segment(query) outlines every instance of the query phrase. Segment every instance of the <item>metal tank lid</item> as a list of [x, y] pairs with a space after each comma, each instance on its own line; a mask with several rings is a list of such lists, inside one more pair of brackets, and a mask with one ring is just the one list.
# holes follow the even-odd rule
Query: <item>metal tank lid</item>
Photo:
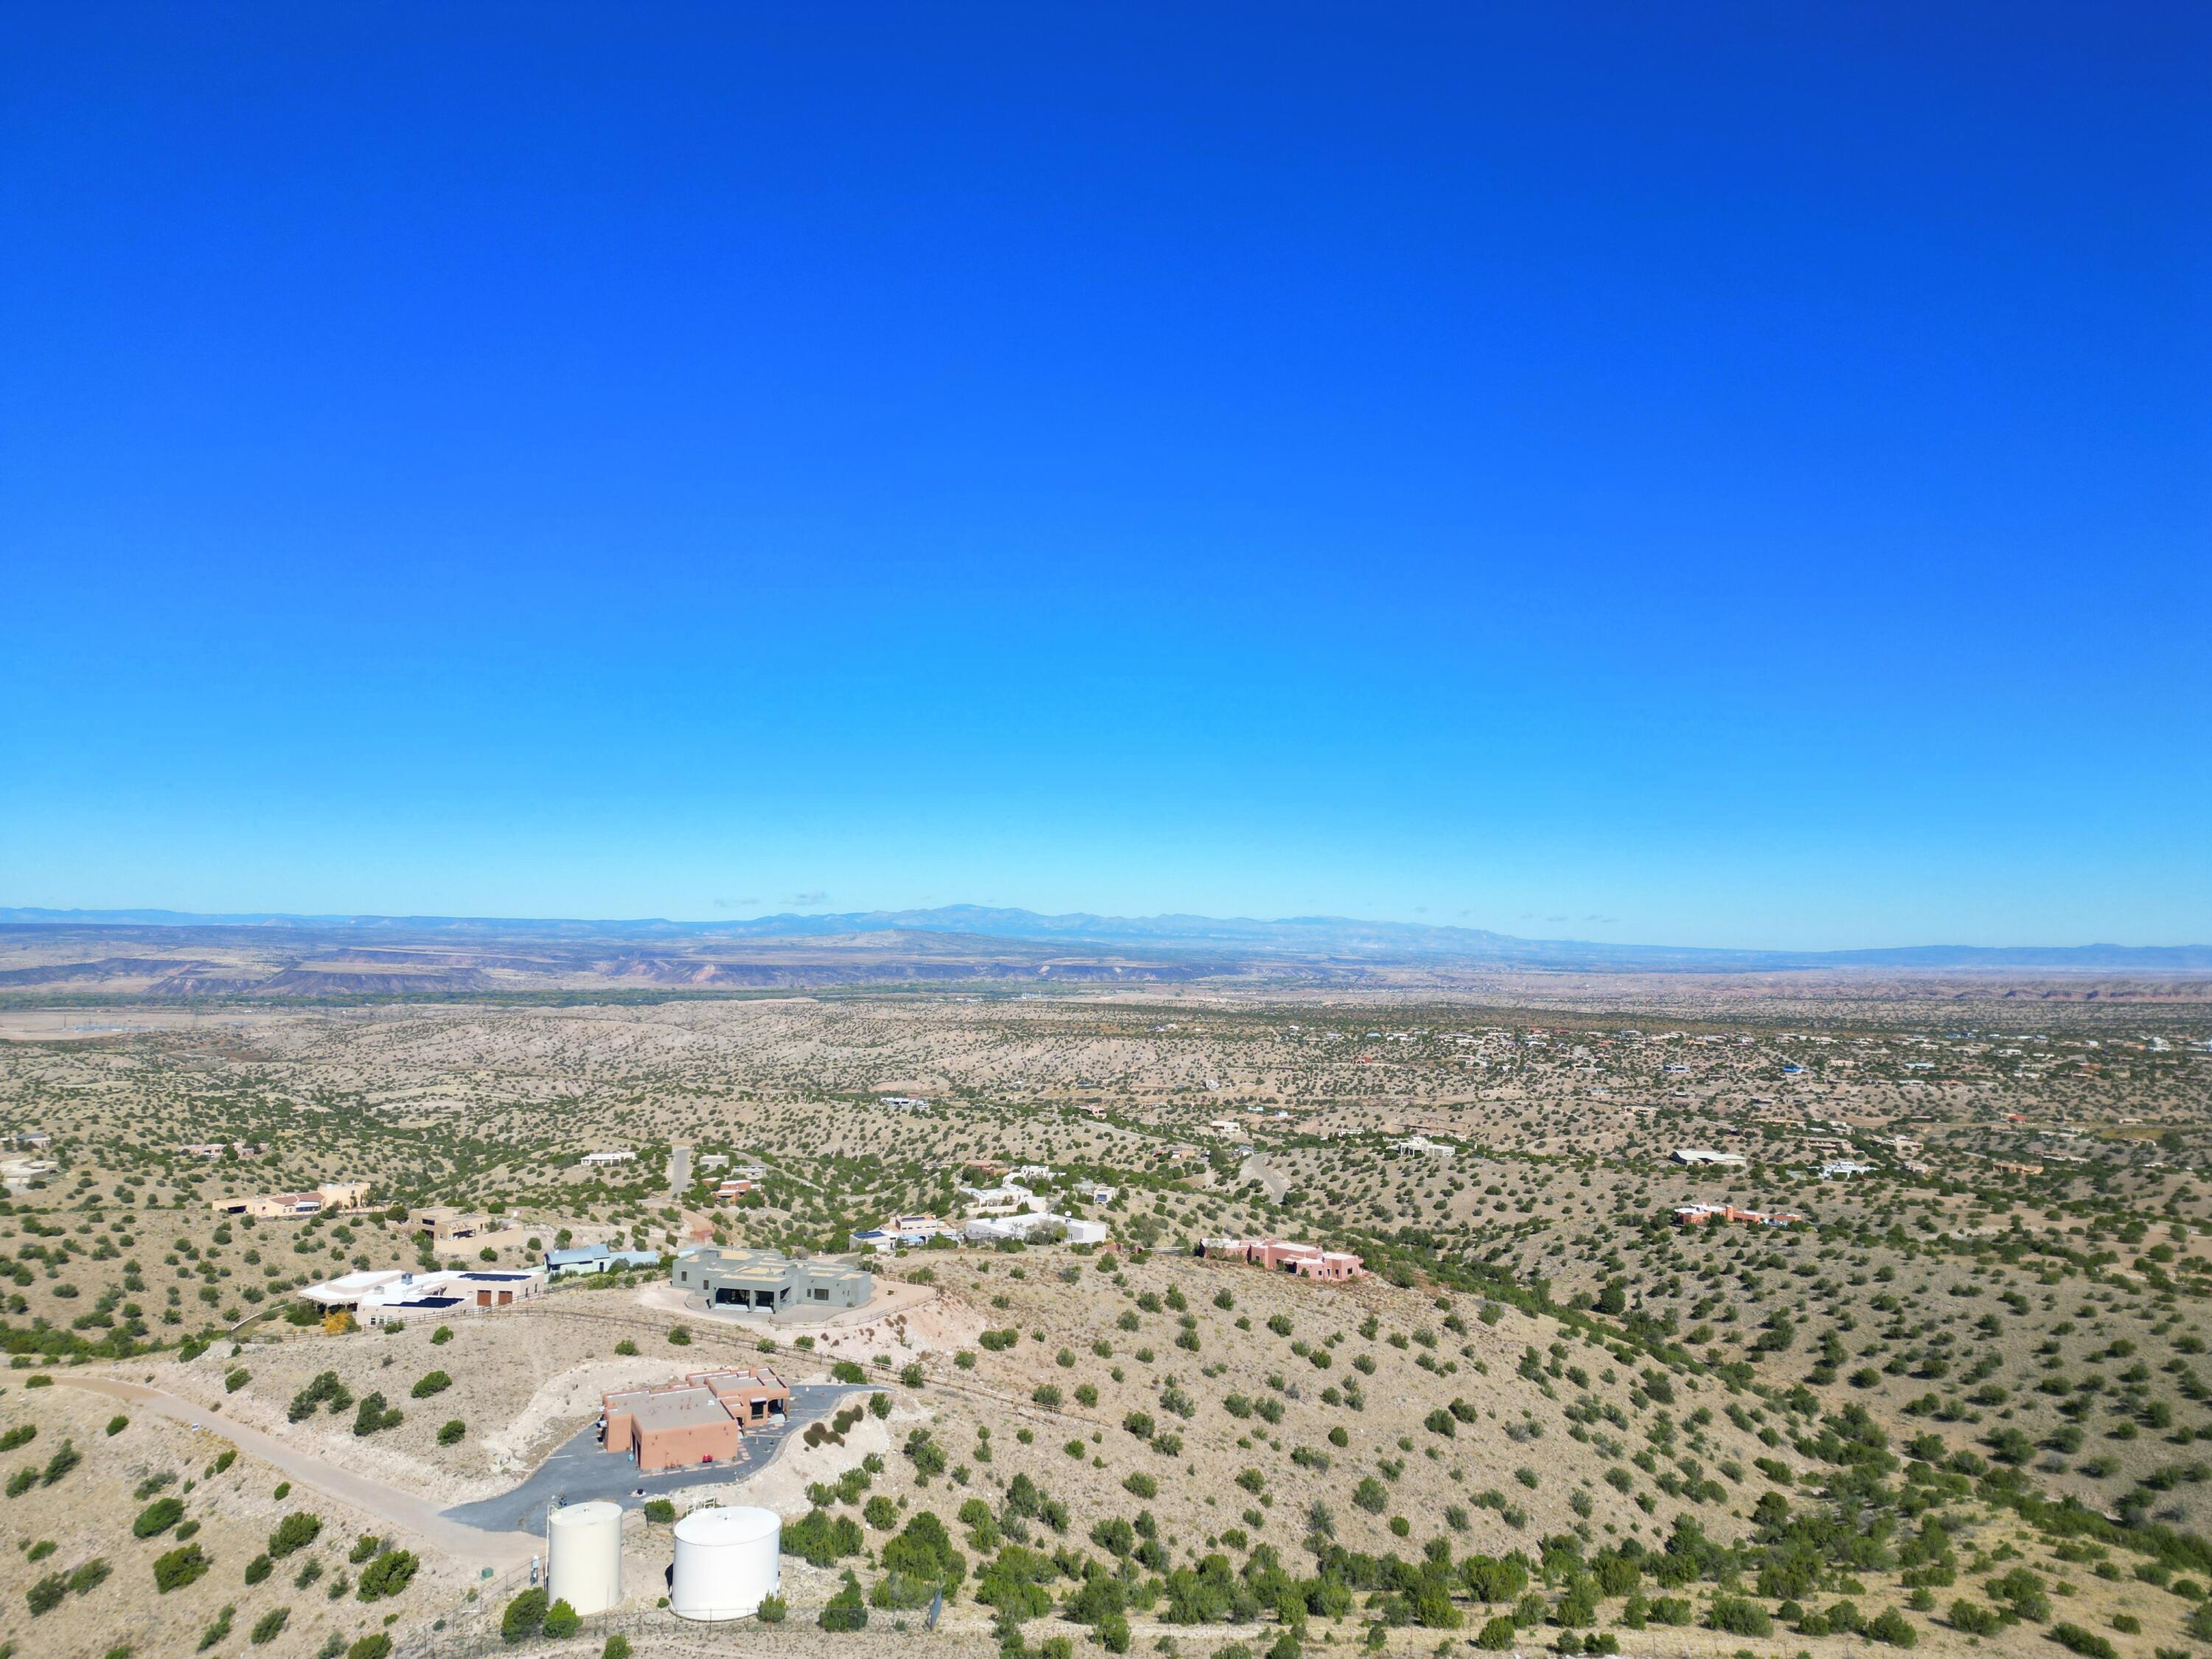
[[675, 1523], [675, 1539], [688, 1544], [712, 1547], [745, 1544], [773, 1534], [780, 1529], [781, 1520], [775, 1511], [762, 1508], [741, 1506], [715, 1507], [696, 1509]]
[[605, 1500], [589, 1500], [551, 1510], [548, 1516], [548, 1526], [557, 1528], [603, 1524], [611, 1521], [619, 1524], [621, 1511], [619, 1504]]

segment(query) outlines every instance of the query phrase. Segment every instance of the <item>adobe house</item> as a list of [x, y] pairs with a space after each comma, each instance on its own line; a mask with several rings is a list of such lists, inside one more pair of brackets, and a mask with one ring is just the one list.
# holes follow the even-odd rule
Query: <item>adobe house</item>
[[1806, 1218], [1793, 1211], [1765, 1212], [1738, 1207], [1735, 1205], [1698, 1202], [1676, 1206], [1672, 1212], [1675, 1224], [1681, 1226], [1703, 1226], [1716, 1221], [1757, 1225], [1790, 1227], [1802, 1223]]
[[1247, 1240], [1210, 1238], [1200, 1243], [1199, 1253], [1209, 1258], [1241, 1260], [1271, 1270], [1288, 1273], [1307, 1279], [1327, 1282], [1345, 1282], [1367, 1276], [1361, 1258], [1354, 1253], [1327, 1250], [1309, 1243], [1276, 1239]]
[[765, 1428], [781, 1421], [787, 1410], [791, 1390], [773, 1371], [764, 1369], [699, 1372], [658, 1387], [616, 1392], [602, 1396], [602, 1449], [629, 1455], [641, 1471], [654, 1471], [734, 1461], [744, 1427]]
[[504, 1222], [447, 1206], [431, 1206], [410, 1209], [405, 1225], [408, 1231], [428, 1234], [433, 1243], [452, 1243], [505, 1230]]
[[733, 1418], [746, 1425], [763, 1425], [787, 1411], [791, 1390], [774, 1372], [763, 1370], [701, 1373], [690, 1379], [709, 1389]]
[[312, 1190], [292, 1193], [265, 1194], [212, 1200], [210, 1207], [215, 1213], [259, 1219], [293, 1218], [319, 1214], [329, 1211], [355, 1211], [360, 1209], [371, 1185], [364, 1182], [328, 1182]]
[[735, 1461], [742, 1433], [738, 1422], [708, 1389], [693, 1386], [617, 1397], [608, 1407], [605, 1449], [629, 1452], [641, 1471], [652, 1471]]

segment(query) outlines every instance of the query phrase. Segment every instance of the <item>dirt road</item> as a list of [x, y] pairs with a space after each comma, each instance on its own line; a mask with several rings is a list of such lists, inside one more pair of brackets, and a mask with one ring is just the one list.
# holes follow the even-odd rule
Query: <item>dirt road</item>
[[506, 1571], [526, 1564], [543, 1549], [541, 1540], [527, 1533], [489, 1533], [446, 1518], [431, 1502], [340, 1468], [250, 1426], [225, 1420], [221, 1413], [144, 1386], [100, 1376], [56, 1375], [57, 1384], [84, 1389], [203, 1429], [276, 1468], [294, 1482], [306, 1486], [410, 1533], [441, 1554], [469, 1565]]

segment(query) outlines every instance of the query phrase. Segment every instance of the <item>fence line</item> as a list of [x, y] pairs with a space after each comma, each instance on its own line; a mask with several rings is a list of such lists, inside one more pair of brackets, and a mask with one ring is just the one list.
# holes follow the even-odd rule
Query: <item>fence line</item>
[[[446, 1630], [425, 1632], [395, 1648], [394, 1659], [477, 1659], [483, 1655], [514, 1652], [524, 1644], [507, 1641], [499, 1626], [507, 1604], [513, 1598], [503, 1589], [495, 1600], [487, 1595], [467, 1609], [465, 1628], [458, 1628], [450, 1614]], [[758, 1626], [757, 1617], [700, 1622], [680, 1619], [665, 1607], [616, 1610], [583, 1617], [574, 1637], [562, 1639], [600, 1642], [617, 1632], [629, 1636], [681, 1634], [702, 1639]], [[787, 1619], [811, 1627], [826, 1602], [787, 1603]], [[519, 1595], [526, 1582], [510, 1586]]]

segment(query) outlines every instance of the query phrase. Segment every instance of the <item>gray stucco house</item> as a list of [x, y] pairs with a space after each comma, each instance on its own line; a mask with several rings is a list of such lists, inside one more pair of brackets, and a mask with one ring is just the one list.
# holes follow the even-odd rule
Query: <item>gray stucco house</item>
[[872, 1294], [873, 1276], [864, 1269], [832, 1260], [796, 1260], [771, 1250], [702, 1247], [679, 1254], [672, 1269], [672, 1283], [688, 1296], [698, 1295], [709, 1308], [757, 1310], [775, 1316], [823, 1313], [864, 1306]]

